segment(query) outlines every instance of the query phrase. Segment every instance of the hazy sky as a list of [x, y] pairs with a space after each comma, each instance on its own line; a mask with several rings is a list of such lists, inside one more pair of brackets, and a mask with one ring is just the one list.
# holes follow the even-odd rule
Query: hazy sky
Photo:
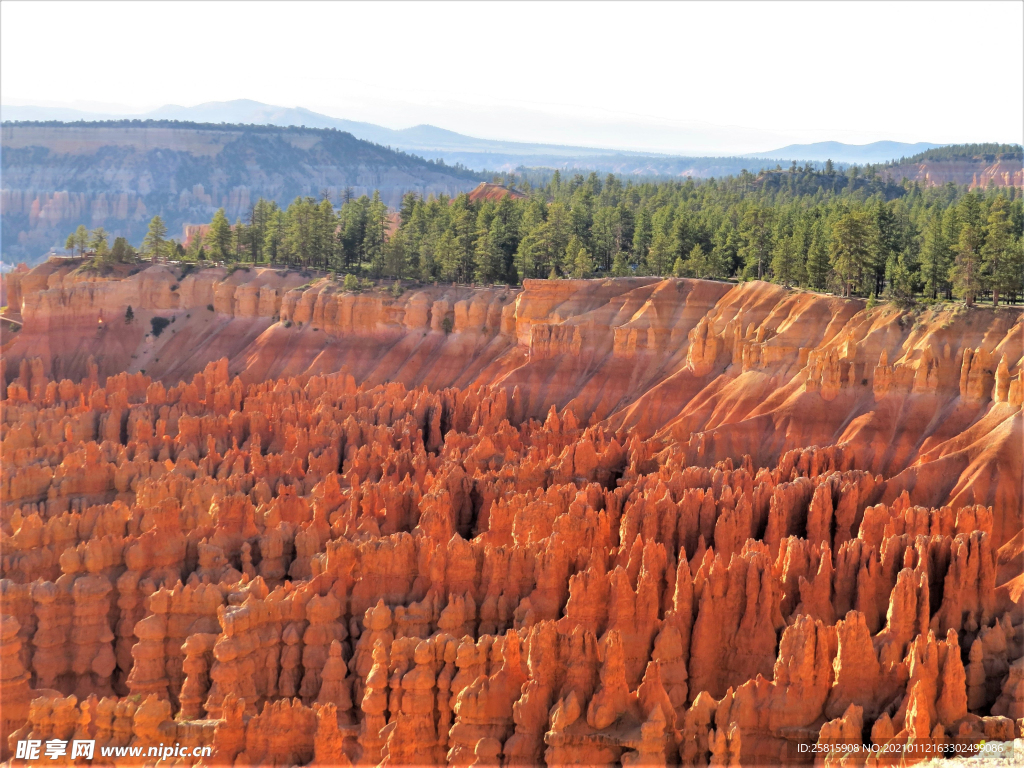
[[984, 141], [1020, 142], [1024, 133], [1024, 4], [1019, 2], [567, 3], [312, 3], [5, 2], [0, 5], [0, 92], [4, 104], [62, 106], [101, 111], [140, 112], [168, 103], [184, 105], [244, 98], [400, 128], [425, 123], [487, 138], [682, 152], [755, 152], [790, 143], [831, 139], [858, 144], [882, 139], [944, 143]]

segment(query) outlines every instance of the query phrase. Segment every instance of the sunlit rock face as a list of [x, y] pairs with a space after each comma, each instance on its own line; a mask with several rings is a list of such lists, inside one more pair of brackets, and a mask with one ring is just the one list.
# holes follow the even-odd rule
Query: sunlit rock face
[[[313, 765], [759, 765], [815, 761], [799, 744], [977, 742], [1012, 739], [1024, 714], [1021, 551], [1021, 327], [1016, 310], [908, 314], [760, 283], [740, 285], [690, 280], [528, 281], [523, 290], [425, 287], [401, 295], [347, 294], [328, 281], [300, 288], [297, 275], [208, 271], [184, 278], [157, 267], [115, 280], [84, 282], [69, 274], [24, 272], [16, 285], [26, 328], [5, 349], [0, 447], [2, 760], [12, 758], [17, 740], [93, 738], [103, 747], [171, 743], [210, 747], [213, 755], [183, 763]], [[151, 316], [176, 317], [158, 337], [145, 338]], [[60, 353], [73, 333], [81, 333], [81, 351]], [[107, 330], [91, 314], [102, 306]]]

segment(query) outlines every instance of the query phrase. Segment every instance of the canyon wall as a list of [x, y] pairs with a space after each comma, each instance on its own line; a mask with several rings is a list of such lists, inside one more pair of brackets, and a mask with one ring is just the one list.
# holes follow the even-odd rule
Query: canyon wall
[[967, 184], [971, 189], [986, 189], [990, 186], [999, 187], [1024, 187], [1024, 171], [1020, 160], [1010, 158], [1002, 159], [978, 157], [974, 158], [965, 157], [960, 159], [932, 160], [927, 159], [917, 163], [906, 162], [880, 171], [880, 175], [887, 177], [898, 183], [905, 178], [919, 183], [924, 186], [940, 186], [949, 183], [959, 186]]

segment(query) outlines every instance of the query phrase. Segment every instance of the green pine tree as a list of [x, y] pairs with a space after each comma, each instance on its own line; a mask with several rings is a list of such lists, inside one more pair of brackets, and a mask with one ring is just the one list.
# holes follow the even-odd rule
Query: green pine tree
[[144, 239], [142, 245], [143, 253], [155, 257], [163, 255], [165, 239], [167, 232], [167, 228], [160, 216], [156, 215], [151, 220], [149, 224], [147, 234]]
[[492, 236], [490, 229], [481, 229], [478, 234], [475, 250], [475, 272], [474, 279], [483, 284], [491, 284], [504, 280], [506, 273], [504, 261], [504, 255], [499, 249]]
[[901, 251], [901, 234], [898, 221], [891, 207], [879, 199], [873, 213], [873, 229], [869, 255], [865, 267], [865, 277], [867, 292], [880, 295], [884, 288], [888, 265], [895, 263]]
[[943, 218], [941, 213], [933, 213], [929, 220], [924, 236], [924, 243], [921, 252], [921, 276], [923, 280], [925, 295], [933, 299], [937, 298], [940, 293], [946, 293], [949, 287], [949, 275], [951, 260], [951, 256], [943, 225]]
[[967, 306], [972, 306], [982, 286], [981, 248], [983, 241], [983, 232], [980, 211], [980, 200], [976, 194], [966, 194], [957, 207], [957, 216], [960, 225], [959, 234], [954, 251], [954, 261], [950, 276], [954, 294], [958, 298], [962, 298]]
[[285, 229], [283, 212], [275, 203], [270, 203], [267, 210], [264, 228], [262, 251], [266, 256], [270, 264], [274, 265], [278, 263], [283, 254], [283, 238]]
[[683, 278], [688, 276], [686, 261], [681, 256], [677, 256], [673, 265], [673, 276], [677, 278]]
[[902, 254], [898, 256], [891, 256], [886, 268], [886, 295], [893, 303], [902, 308], [912, 305], [914, 298], [914, 271], [909, 264], [909, 254]]
[[872, 221], [869, 213], [861, 209], [854, 209], [840, 216], [833, 224], [831, 241], [830, 258], [833, 269], [842, 288], [843, 297], [848, 297], [852, 295], [853, 288], [860, 283], [871, 256]]
[[109, 255], [110, 260], [116, 263], [130, 263], [135, 261], [136, 253], [133, 247], [122, 236], [115, 239]]
[[384, 273], [389, 277], [400, 280], [406, 276], [408, 265], [407, 237], [403, 231], [399, 230], [386, 241], [384, 249]]
[[566, 251], [566, 263], [571, 265], [571, 274], [573, 278], [580, 279], [589, 277], [593, 271], [594, 267], [593, 260], [589, 251], [578, 237], [574, 235], [571, 239]]
[[778, 238], [773, 248], [771, 264], [774, 281], [788, 287], [797, 283], [802, 262], [798, 238], [794, 234]]
[[548, 218], [546, 223], [545, 244], [548, 258], [553, 269], [560, 274], [564, 272], [563, 261], [566, 249], [571, 235], [569, 214], [563, 203], [555, 202], [548, 206]]
[[105, 260], [109, 253], [108, 240], [108, 235], [103, 227], [98, 227], [90, 232], [90, 238], [88, 242], [88, 247], [96, 252], [96, 259]]
[[634, 233], [632, 240], [632, 248], [633, 258], [636, 263], [645, 263], [650, 248], [654, 238], [652, 220], [649, 210], [645, 207], [640, 209], [636, 216]]
[[628, 262], [626, 254], [624, 251], [618, 251], [615, 255], [613, 259], [611, 272], [614, 277], [623, 277], [631, 275], [632, 271]]
[[208, 247], [208, 251], [212, 259], [222, 261], [228, 260], [232, 253], [232, 240], [231, 225], [226, 217], [224, 209], [220, 208], [216, 211], [204, 240], [204, 245]]
[[649, 274], [663, 276], [669, 274], [673, 261], [674, 245], [672, 239], [662, 231], [657, 231], [654, 236], [646, 260]]
[[440, 275], [445, 280], [454, 282], [458, 279], [461, 262], [460, 255], [455, 240], [450, 231], [446, 230], [438, 239], [436, 249], [436, 255], [439, 266]]
[[772, 214], [771, 209], [760, 205], [754, 205], [744, 213], [741, 231], [741, 236], [743, 243], [740, 252], [746, 263], [744, 274], [748, 277], [755, 277], [760, 280], [765, 278], [769, 263], [772, 247], [772, 233], [771, 226]]
[[688, 256], [683, 265], [686, 275], [706, 279], [714, 276], [710, 261], [701, 244], [697, 243], [691, 249]]
[[80, 224], [73, 233], [74, 245], [77, 248], [79, 255], [83, 254], [88, 245], [90, 237], [88, 229], [85, 226]]
[[1003, 195], [999, 195], [991, 202], [985, 232], [985, 240], [980, 250], [981, 260], [981, 268], [985, 285], [991, 290], [993, 306], [998, 306], [1001, 295], [1015, 293], [1019, 288], [1021, 277], [1020, 270], [1013, 257], [1014, 247], [1012, 225], [1009, 216], [1007, 201]]
[[825, 290], [828, 284], [831, 267], [829, 256], [829, 247], [827, 230], [823, 221], [819, 219], [812, 224], [810, 243], [808, 251], [806, 271], [808, 285], [815, 290]]

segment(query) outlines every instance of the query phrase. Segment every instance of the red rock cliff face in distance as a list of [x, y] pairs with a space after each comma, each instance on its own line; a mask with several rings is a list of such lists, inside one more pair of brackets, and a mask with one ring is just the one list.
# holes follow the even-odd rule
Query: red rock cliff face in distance
[[881, 175], [889, 177], [898, 182], [905, 178], [913, 182], [917, 182], [925, 186], [941, 186], [948, 183], [959, 185], [967, 184], [972, 189], [985, 189], [990, 186], [1001, 187], [1024, 187], [1024, 171], [1019, 160], [991, 160], [965, 158], [961, 160], [926, 160], [919, 163], [903, 163], [892, 169], [887, 168], [880, 171]]
[[[757, 283], [740, 285], [688, 280], [527, 281], [524, 289], [441, 287], [345, 295], [337, 284], [264, 270], [180, 274], [158, 266], [126, 278], [85, 281], [53, 262], [9, 282], [26, 327], [5, 344], [2, 418], [3, 738], [69, 738], [78, 730], [108, 745], [179, 742], [213, 747], [212, 764], [767, 764], [814, 759], [797, 745], [869, 738], [874, 745], [1011, 739], [1024, 712], [1021, 684], [1021, 326], [1019, 310], [928, 310], [916, 314]], [[155, 339], [149, 319], [174, 319]]]

